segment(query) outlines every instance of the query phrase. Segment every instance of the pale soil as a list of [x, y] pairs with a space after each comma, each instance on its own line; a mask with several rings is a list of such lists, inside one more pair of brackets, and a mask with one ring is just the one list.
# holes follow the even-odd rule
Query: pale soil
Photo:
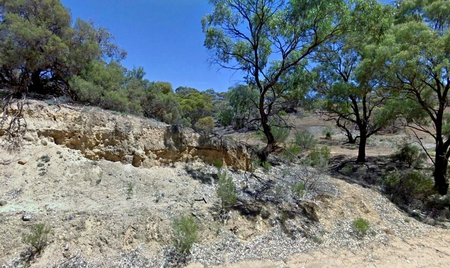
[[[66, 261], [80, 256], [92, 267], [164, 267], [164, 251], [171, 248], [171, 220], [179, 214], [193, 214], [200, 224], [200, 243], [193, 246], [193, 255], [197, 256], [187, 267], [450, 267], [450, 234], [448, 222], [435, 227], [418, 222], [398, 209], [376, 191], [326, 176], [320, 182], [333, 190], [323, 198], [313, 197], [313, 201], [317, 204], [320, 221], [317, 226], [305, 226], [301, 216], [288, 220], [286, 225], [294, 230], [308, 230], [322, 239], [321, 244], [314, 243], [300, 236], [290, 237], [280, 232], [280, 242], [274, 241], [279, 238], [267, 234], [277, 230], [279, 224], [271, 225], [269, 221], [277, 219], [274, 211], [267, 220], [260, 217], [249, 218], [234, 211], [226, 224], [216, 221], [219, 201], [216, 195], [213, 176], [218, 170], [199, 162], [183, 163], [145, 168], [102, 160], [94, 161], [84, 158], [80, 152], [56, 145], [45, 139], [28, 139], [20, 152], [12, 154], [0, 148], [0, 201], [6, 201], [6, 205], [0, 206], [0, 267], [20, 266], [17, 261], [25, 245], [21, 241], [22, 233], [29, 233], [30, 225], [42, 222], [52, 227], [48, 245], [41, 256], [31, 263], [32, 267], [60, 267]], [[375, 138], [368, 146], [368, 155], [375, 156], [391, 154], [395, 149], [390, 139], [401, 139], [397, 136], [384, 136]], [[351, 221], [361, 216], [370, 221], [374, 235], [358, 238], [351, 229]], [[319, 137], [322, 131], [316, 118], [309, 117], [300, 120], [299, 127], [313, 130]], [[336, 143], [332, 147], [332, 154], [354, 156], [357, 150]], [[137, 250], [148, 261], [141, 265], [124, 261], [130, 252]], [[282, 167], [274, 167], [266, 177], [259, 169], [257, 173], [264, 180], [268, 178], [281, 178]], [[232, 175], [240, 188], [245, 184], [242, 173], [237, 172]], [[23, 215], [32, 215], [31, 221], [23, 221]], [[48, 163], [42, 160], [43, 155], [49, 157]], [[207, 203], [195, 201], [204, 197]], [[270, 248], [271, 242], [279, 248]], [[220, 244], [228, 246], [217, 249]], [[343, 138], [336, 134], [335, 139]], [[232, 232], [236, 227], [240, 231]]]
[[[288, 260], [276, 261], [267, 260], [261, 261], [245, 261], [238, 263], [231, 264], [229, 263], [218, 267], [240, 268], [253, 267], [267, 268], [284, 267], [326, 268], [329, 267], [384, 267], [388, 268], [395, 267], [449, 267], [450, 263], [450, 234], [448, 230], [434, 230], [428, 233], [425, 233], [420, 237], [405, 239], [396, 236], [392, 236], [391, 241], [386, 244], [382, 244], [374, 243], [366, 248], [353, 251], [342, 249], [336, 249], [332, 250], [328, 249], [318, 250], [307, 253], [294, 254]], [[204, 267], [201, 265], [193, 264], [187, 267], [193, 268], [196, 267]]]

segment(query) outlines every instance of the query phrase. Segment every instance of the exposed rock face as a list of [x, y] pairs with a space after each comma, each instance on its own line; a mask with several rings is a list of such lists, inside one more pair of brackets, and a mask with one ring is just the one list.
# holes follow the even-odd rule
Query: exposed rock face
[[49, 141], [81, 151], [85, 157], [94, 160], [104, 159], [116, 162], [129, 163], [136, 167], [143, 166], [148, 167], [161, 164], [168, 164], [177, 161], [183, 161], [202, 160], [210, 164], [220, 161], [226, 166], [231, 166], [238, 169], [249, 170], [251, 163], [248, 152], [246, 147], [231, 140], [217, 137], [206, 139], [191, 129], [169, 125], [150, 119], [127, 115], [122, 115], [92, 107], [64, 105], [59, 106], [51, 105], [38, 101], [30, 101], [26, 108], [26, 119], [29, 127], [28, 140], [41, 140], [41, 144]]

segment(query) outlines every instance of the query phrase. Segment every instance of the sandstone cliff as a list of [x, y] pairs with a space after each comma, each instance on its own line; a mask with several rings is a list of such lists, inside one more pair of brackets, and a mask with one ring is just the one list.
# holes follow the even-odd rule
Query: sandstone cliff
[[28, 126], [28, 131], [25, 137], [26, 142], [53, 142], [59, 145], [63, 145], [71, 149], [79, 150], [86, 157], [92, 160], [104, 159], [116, 162], [128, 163], [137, 167], [141, 166], [148, 167], [182, 161], [190, 161], [201, 160], [209, 164], [221, 162], [225, 166], [246, 170], [250, 168], [249, 152], [246, 147], [229, 139], [220, 137], [205, 138], [188, 128], [169, 125], [146, 118], [120, 114], [89, 106], [59, 105], [53, 105], [39, 101], [29, 101], [25, 107], [25, 116]]

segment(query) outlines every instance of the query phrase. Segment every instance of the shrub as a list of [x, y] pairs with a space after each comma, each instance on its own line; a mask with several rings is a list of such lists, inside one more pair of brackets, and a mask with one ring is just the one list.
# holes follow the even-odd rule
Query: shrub
[[301, 197], [303, 195], [305, 188], [305, 184], [302, 182], [297, 182], [295, 183], [294, 183], [291, 189], [293, 193], [294, 194], [299, 197]]
[[304, 130], [297, 132], [295, 135], [295, 141], [302, 149], [309, 150], [315, 147], [315, 146], [317, 142], [313, 134], [306, 130]]
[[214, 162], [214, 166], [218, 168], [219, 169], [221, 169], [223, 166], [223, 160], [221, 159], [216, 159]]
[[425, 160], [426, 156], [424, 153], [420, 153], [420, 149], [416, 146], [410, 144], [405, 141], [403, 141], [398, 147], [398, 151], [391, 157], [395, 160], [407, 163], [409, 167], [413, 166], [414, 167], [419, 167]]
[[181, 253], [185, 253], [190, 252], [192, 245], [198, 241], [198, 227], [193, 218], [188, 216], [180, 216], [174, 219], [172, 223], [173, 233], [173, 240], [175, 248]]
[[289, 162], [293, 162], [297, 156], [301, 151], [301, 149], [299, 145], [293, 142], [291, 143], [289, 143], [284, 149], [282, 154], [284, 159]]
[[277, 143], [281, 143], [285, 142], [290, 133], [290, 132], [289, 128], [285, 127], [272, 126], [271, 129], [273, 135], [275, 140]]
[[[290, 131], [288, 127], [287, 126], [283, 127], [282, 127], [275, 125], [275, 123], [271, 122], [273, 123], [269, 123], [271, 127], [271, 131], [274, 137], [274, 139], [276, 143], [281, 143], [285, 142], [290, 133]], [[261, 138], [263, 142], [267, 142], [267, 138], [264, 133], [262, 129], [261, 128], [258, 132], [258, 134]]]
[[325, 138], [326, 139], [330, 140], [332, 139], [332, 135], [334, 134], [332, 129], [330, 129], [332, 128], [328, 126], [324, 128], [322, 132]]
[[267, 161], [263, 161], [261, 164], [265, 171], [269, 171], [271, 167], [271, 164]]
[[316, 149], [312, 150], [308, 157], [308, 161], [311, 166], [321, 168], [326, 168], [328, 165], [329, 160], [330, 156], [330, 149], [326, 146], [319, 148], [314, 148]]
[[368, 230], [369, 230], [370, 226], [369, 222], [366, 220], [362, 218], [357, 218], [359, 219], [354, 220], [352, 224], [353, 227], [355, 231], [359, 234], [363, 236], [366, 235]]
[[218, 123], [222, 125], [223, 126], [227, 126], [232, 125], [233, 121], [233, 111], [230, 109], [226, 109], [220, 111], [217, 116]]
[[398, 171], [394, 171], [387, 174], [384, 178], [385, 185], [385, 189], [386, 193], [390, 195], [393, 202], [399, 205], [408, 205], [415, 199], [425, 201], [427, 197], [433, 194], [433, 180], [431, 179], [423, 173], [418, 171], [408, 171], [404, 173]]
[[213, 117], [209, 116], [208, 116], [198, 120], [195, 124], [195, 129], [200, 132], [204, 135], [208, 135], [213, 131], [214, 127], [214, 121]]
[[235, 189], [235, 185], [233, 181], [231, 176], [227, 176], [226, 172], [224, 171], [219, 171], [218, 174], [219, 179], [218, 184], [217, 190], [216, 191], [218, 196], [221, 200], [221, 205], [224, 209], [232, 207], [236, 202], [237, 200], [237, 193]]
[[31, 226], [31, 233], [29, 234], [23, 234], [22, 238], [22, 242], [28, 244], [32, 247], [32, 256], [41, 254], [45, 247], [46, 247], [48, 240], [48, 235], [51, 231], [51, 227], [45, 225], [45, 224], [41, 223], [37, 223], [37, 224]]

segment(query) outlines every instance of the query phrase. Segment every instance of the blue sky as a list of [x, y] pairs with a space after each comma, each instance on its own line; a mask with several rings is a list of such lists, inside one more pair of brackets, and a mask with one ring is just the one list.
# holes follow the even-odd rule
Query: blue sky
[[[236, 74], [232, 71], [221, 69], [216, 65], [209, 65], [209, 53], [203, 45], [204, 37], [201, 26], [201, 18], [213, 10], [213, 6], [206, 0], [61, 0], [64, 6], [70, 10], [73, 20], [80, 18], [84, 20], [92, 20], [97, 27], [105, 28], [116, 37], [114, 42], [128, 52], [127, 58], [121, 63], [129, 69], [140, 66], [144, 67], [147, 79], [151, 81], [161, 81], [170, 82], [175, 90], [179, 86], [193, 87], [200, 90], [213, 89], [218, 92], [227, 91], [229, 87], [241, 81], [243, 75]], [[386, 0], [380, 2], [391, 2]]]

